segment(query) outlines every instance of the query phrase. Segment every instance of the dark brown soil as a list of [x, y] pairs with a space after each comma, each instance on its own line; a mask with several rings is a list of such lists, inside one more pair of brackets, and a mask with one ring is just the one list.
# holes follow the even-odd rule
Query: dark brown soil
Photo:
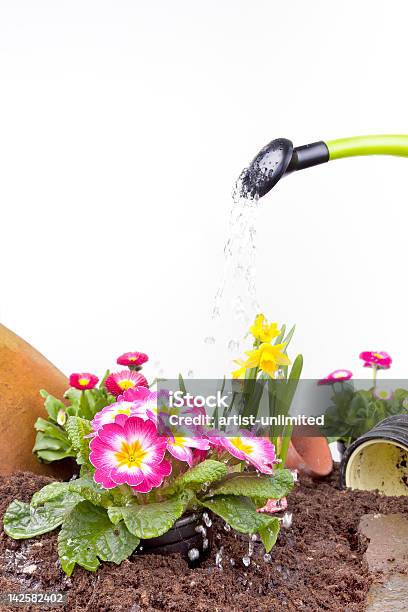
[[[0, 539], [0, 592], [56, 591], [67, 594], [67, 605], [55, 609], [79, 612], [86, 611], [158, 611], [276, 611], [284, 609], [292, 611], [352, 611], [365, 609], [366, 596], [372, 580], [364, 558], [365, 543], [358, 539], [357, 528], [360, 516], [367, 513], [395, 513], [408, 511], [408, 497], [398, 498], [382, 497], [374, 493], [341, 491], [337, 487], [337, 474], [319, 482], [303, 478], [289, 497], [289, 510], [293, 512], [294, 520], [291, 528], [282, 532], [268, 562], [263, 559], [263, 547], [257, 543], [249, 567], [244, 566], [242, 559], [248, 552], [248, 539], [243, 540], [231, 531], [225, 531], [221, 522], [216, 521], [214, 545], [211, 555], [200, 568], [191, 569], [180, 556], [134, 556], [120, 566], [105, 563], [95, 575], [78, 567], [69, 579], [60, 570], [56, 548], [56, 533], [30, 540], [14, 541], [2, 533]], [[48, 482], [48, 478], [20, 472], [10, 477], [0, 477], [0, 516], [15, 497], [28, 502], [33, 493]], [[215, 564], [215, 557], [222, 546], [222, 570]], [[38, 612], [46, 606], [33, 606], [24, 608]], [[2, 606], [2, 611], [16, 609]]]

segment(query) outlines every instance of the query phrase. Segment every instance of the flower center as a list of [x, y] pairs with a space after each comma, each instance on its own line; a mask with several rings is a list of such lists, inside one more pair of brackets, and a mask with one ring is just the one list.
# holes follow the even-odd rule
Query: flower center
[[90, 379], [88, 378], [80, 378], [79, 381], [78, 381], [81, 386], [86, 386], [90, 381]]
[[379, 353], [373, 353], [373, 356], [378, 359], [383, 359], [383, 356]]
[[128, 359], [128, 360], [133, 362], [137, 360], [137, 358], [133, 356], [129, 356]]
[[115, 416], [120, 414], [124, 414], [125, 415], [130, 416], [130, 410], [129, 408], [125, 408], [121, 407], [123, 408], [118, 408], [115, 412]]
[[173, 446], [178, 446], [182, 447], [183, 446], [185, 442], [185, 438], [183, 437], [177, 436], [173, 436], [175, 437], [171, 440], [170, 441]]
[[140, 468], [147, 453], [142, 447], [140, 442], [137, 440], [131, 443], [125, 442], [122, 443], [121, 451], [115, 453], [116, 458], [119, 462], [119, 466], [121, 467], [126, 465], [128, 468], [135, 467]]
[[134, 387], [135, 385], [134, 381], [133, 381], [129, 379], [124, 379], [126, 380], [121, 380], [118, 384], [119, 387], [123, 390], [127, 390]]
[[242, 438], [238, 437], [236, 438], [232, 438], [231, 440], [231, 444], [236, 448], [246, 454], [251, 454], [253, 447], [248, 443], [244, 442]]

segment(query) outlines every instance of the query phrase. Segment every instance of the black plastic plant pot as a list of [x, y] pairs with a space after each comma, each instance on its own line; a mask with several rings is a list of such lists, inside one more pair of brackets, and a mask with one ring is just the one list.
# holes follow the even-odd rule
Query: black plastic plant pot
[[408, 415], [404, 414], [390, 417], [385, 419], [379, 423], [371, 430], [360, 437], [346, 449], [340, 465], [340, 487], [362, 490], [377, 490], [384, 495], [393, 496], [408, 495]]
[[164, 555], [176, 553], [180, 553], [188, 562], [190, 566], [197, 566], [207, 557], [211, 549], [213, 533], [212, 526], [212, 519], [209, 513], [202, 512], [199, 512], [179, 518], [170, 530], [161, 536], [149, 539], [141, 540], [140, 544], [137, 550], [137, 554], [155, 554]]

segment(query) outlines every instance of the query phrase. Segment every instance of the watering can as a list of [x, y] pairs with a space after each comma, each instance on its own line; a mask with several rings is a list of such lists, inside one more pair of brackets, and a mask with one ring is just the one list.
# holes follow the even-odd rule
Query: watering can
[[261, 149], [249, 166], [240, 175], [241, 194], [246, 197], [257, 198], [262, 197], [268, 193], [282, 177], [296, 171], [311, 167], [337, 159], [356, 156], [377, 155], [388, 155], [408, 157], [408, 135], [377, 135], [359, 136], [327, 141], [320, 141], [301, 146], [295, 147], [290, 140], [283, 138], [275, 139]]
[[[408, 135], [377, 135], [359, 136], [327, 141], [321, 141], [297, 147], [289, 140], [282, 138], [275, 139], [263, 148], [239, 177], [241, 196], [252, 198], [260, 198], [267, 194], [282, 177], [293, 172], [341, 158], [371, 155], [387, 155], [408, 157]], [[364, 490], [376, 490], [389, 495], [408, 495], [408, 414], [388, 418], [359, 438], [348, 448], [342, 459], [340, 470], [340, 486]], [[313, 438], [307, 441], [313, 444]]]

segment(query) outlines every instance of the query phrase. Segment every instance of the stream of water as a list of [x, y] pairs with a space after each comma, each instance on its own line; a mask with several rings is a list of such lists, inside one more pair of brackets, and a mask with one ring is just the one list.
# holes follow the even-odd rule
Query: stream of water
[[242, 186], [239, 178], [232, 193], [232, 203], [229, 217], [227, 237], [224, 247], [224, 260], [222, 278], [215, 295], [211, 314], [210, 329], [204, 341], [207, 345], [214, 346], [218, 357], [225, 361], [227, 377], [231, 368], [231, 360], [239, 356], [242, 349], [241, 345], [243, 337], [246, 333], [249, 325], [260, 310], [257, 296], [256, 275], [256, 225], [259, 207], [259, 199], [242, 196]]

